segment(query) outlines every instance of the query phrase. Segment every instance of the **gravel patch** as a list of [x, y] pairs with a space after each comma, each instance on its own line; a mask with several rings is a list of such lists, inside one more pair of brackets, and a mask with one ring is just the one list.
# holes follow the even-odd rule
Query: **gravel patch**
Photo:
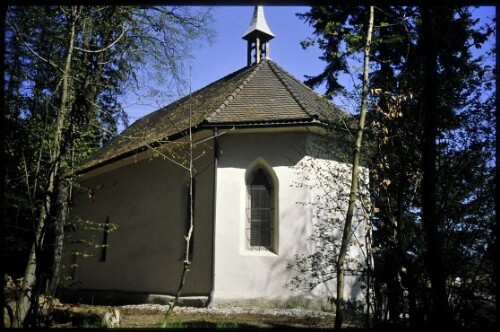
[[[293, 308], [289, 309], [279, 308], [267, 308], [245, 307], [238, 307], [213, 307], [209, 308], [189, 307], [175, 307], [172, 313], [187, 314], [210, 314], [221, 315], [244, 314], [271, 315], [274, 316], [286, 316], [298, 318], [304, 318], [309, 317], [316, 318], [333, 317], [334, 313]], [[142, 310], [152, 312], [165, 313], [169, 307], [168, 305], [154, 304], [141, 304], [137, 305], [127, 305], [119, 307], [125, 310], [129, 309], [132, 310]]]

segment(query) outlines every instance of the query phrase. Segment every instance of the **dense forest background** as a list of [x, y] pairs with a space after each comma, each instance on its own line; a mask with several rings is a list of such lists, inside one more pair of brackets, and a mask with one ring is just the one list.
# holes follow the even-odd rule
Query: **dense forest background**
[[[370, 168], [372, 198], [375, 212], [373, 218], [373, 241], [375, 296], [373, 306], [375, 324], [390, 324], [417, 327], [430, 323], [442, 326], [483, 327], [494, 322], [496, 301], [495, 292], [495, 229], [496, 225], [495, 186], [495, 137], [496, 47], [484, 48], [495, 34], [495, 19], [479, 24], [480, 20], [472, 16], [473, 8], [457, 7], [412, 7], [376, 6], [375, 10], [370, 73], [370, 106], [364, 151]], [[298, 16], [315, 29], [314, 36], [303, 42], [304, 48], [316, 43], [324, 52], [322, 58], [326, 64], [324, 71], [307, 79], [305, 83], [314, 88], [325, 83], [327, 97], [360, 100], [361, 71], [352, 69], [360, 66], [369, 19], [367, 6], [326, 6], [314, 8]], [[350, 74], [355, 89], [343, 86], [338, 78], [341, 73]]]
[[212, 17], [210, 8], [102, 6], [8, 6], [2, 14], [5, 23], [4, 84], [4, 115], [2, 131], [5, 139], [3, 149], [5, 173], [4, 222], [4, 241], [3, 266], [6, 273], [17, 279], [22, 277], [22, 294], [14, 309], [14, 326], [38, 326], [49, 323], [39, 310], [36, 299], [42, 294], [54, 296], [66, 277], [59, 274], [65, 236], [82, 227], [104, 230], [105, 225], [83, 225], [67, 220], [72, 203], [73, 189], [79, 185], [75, 180], [78, 164], [117, 135], [119, 125], [127, 126], [128, 118], [120, 99], [125, 93], [140, 96], [145, 91], [149, 94], [161, 93], [160, 89], [171, 90], [186, 84], [185, 64], [190, 58], [191, 50], [202, 37], [205, 41], [215, 34], [209, 27]]
[[[366, 274], [371, 280], [372, 297], [367, 306], [370, 326], [424, 327], [428, 324], [472, 328], [489, 327], [495, 323], [498, 272], [495, 258], [498, 229], [496, 221], [496, 128], [495, 124], [497, 59], [495, 40], [497, 19], [481, 21], [474, 17], [472, 7], [428, 7], [376, 6], [370, 55], [368, 106], [364, 141], [361, 151], [370, 171], [370, 191], [372, 208], [373, 264]], [[4, 110], [2, 122], [3, 184], [3, 270], [14, 278], [23, 277], [22, 294], [15, 308], [16, 326], [38, 326], [47, 320], [36, 307], [39, 294], [56, 295], [63, 281], [59, 273], [64, 237], [78, 227], [68, 219], [78, 164], [117, 135], [118, 125], [127, 123], [127, 116], [119, 97], [139, 88], [138, 76], [147, 77], [151, 88], [175, 89], [176, 84], [184, 84], [181, 62], [189, 56], [193, 41], [212, 36], [210, 11], [187, 7], [55, 6], [4, 7]], [[308, 77], [305, 83], [313, 88], [325, 84], [327, 99], [343, 98], [360, 105], [361, 64], [369, 18], [368, 6], [315, 6], [298, 17], [314, 28], [315, 34], [303, 42], [303, 48], [316, 44], [323, 52], [324, 72]], [[343, 73], [352, 77], [352, 86], [344, 87], [338, 77]]]

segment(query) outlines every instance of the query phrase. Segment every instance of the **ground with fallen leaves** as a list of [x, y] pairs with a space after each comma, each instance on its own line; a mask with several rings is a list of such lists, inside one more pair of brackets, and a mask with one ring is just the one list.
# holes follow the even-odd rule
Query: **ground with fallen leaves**
[[[264, 311], [256, 312], [240, 310], [233, 312], [226, 310], [205, 310], [197, 308], [192, 310], [183, 308], [174, 311], [168, 321], [168, 326], [174, 328], [315, 328], [324, 329], [333, 327], [333, 315], [311, 315], [269, 314]], [[112, 307], [87, 305], [64, 305], [54, 309], [54, 327], [102, 327], [102, 318], [104, 313]], [[119, 307], [121, 315], [120, 328], [150, 328], [159, 327], [164, 317], [165, 313], [157, 309], [137, 308], [125, 306]]]

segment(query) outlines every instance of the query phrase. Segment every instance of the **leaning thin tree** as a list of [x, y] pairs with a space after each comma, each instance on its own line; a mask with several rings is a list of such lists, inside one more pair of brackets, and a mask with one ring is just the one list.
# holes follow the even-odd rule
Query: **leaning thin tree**
[[190, 253], [191, 241], [194, 229], [193, 190], [193, 175], [194, 171], [193, 164], [193, 144], [192, 123], [191, 84], [191, 67], [190, 69], [190, 80], [189, 103], [189, 124], [188, 135], [189, 159], [188, 161], [189, 165], [187, 169], [189, 176], [189, 207], [188, 211], [189, 215], [189, 226], [186, 234], [184, 238], [185, 242], [185, 256], [183, 262], [183, 269], [181, 275], [180, 280], [176, 294], [173, 300], [169, 303], [169, 307], [162, 323], [162, 327], [168, 327], [168, 320], [174, 308], [177, 304], [184, 288], [191, 261]]
[[[190, 66], [189, 93], [189, 104], [188, 125], [186, 138], [188, 142], [188, 155], [186, 165], [175, 160], [174, 156], [170, 157], [156, 149], [150, 143], [146, 146], [159, 154], [165, 159], [179, 166], [187, 171], [189, 176], [188, 201], [188, 218], [189, 222], [187, 230], [184, 236], [184, 254], [183, 267], [175, 297], [169, 302], [167, 311], [162, 322], [162, 327], [168, 327], [169, 323], [169, 319], [174, 309], [178, 304], [186, 283], [189, 270], [192, 260], [191, 255], [192, 239], [194, 232], [194, 181], [195, 171], [194, 162], [205, 154], [203, 150], [198, 156], [194, 156], [194, 152], [197, 145], [211, 139], [215, 139], [219, 136], [223, 135], [226, 131], [219, 134], [215, 133], [214, 135], [204, 139], [199, 142], [195, 142], [192, 130], [192, 98], [191, 83], [191, 68]], [[169, 122], [172, 126], [177, 127], [179, 132], [183, 132], [185, 130], [181, 128], [175, 122]]]
[[[210, 12], [192, 14], [188, 7], [91, 7], [74, 6], [20, 7], [7, 7], [6, 24], [6, 47], [9, 59], [5, 75], [8, 85], [7, 113], [11, 126], [7, 134], [15, 141], [9, 143], [9, 165], [13, 171], [8, 176], [10, 186], [20, 178], [24, 179], [28, 190], [11, 192], [11, 197], [22, 203], [17, 206], [31, 236], [26, 254], [29, 258], [25, 270], [24, 284], [13, 322], [15, 326], [39, 326], [38, 297], [42, 293], [56, 288], [65, 222], [69, 205], [66, 184], [72, 185], [74, 165], [112, 136], [116, 135], [118, 118], [125, 114], [118, 97], [131, 89], [129, 85], [145, 63], [152, 63], [159, 68], [157, 81], [164, 82], [166, 76], [178, 82], [180, 69], [177, 63], [184, 59], [193, 42], [203, 33], [211, 39], [212, 32], [205, 23], [211, 20]], [[27, 209], [23, 202], [27, 195], [29, 199], [31, 213], [23, 214]], [[21, 134], [14, 132], [18, 127], [23, 129]], [[54, 21], [61, 29], [53, 30]], [[14, 210], [11, 199], [9, 212]], [[25, 149], [35, 153], [25, 154]], [[166, 45], [177, 47], [167, 49]], [[149, 88], [143, 85], [139, 89]]]
[[366, 40], [364, 48], [364, 60], [360, 117], [353, 154], [351, 187], [348, 206], [337, 263], [337, 294], [336, 303], [335, 330], [340, 330], [342, 327], [344, 312], [344, 290], [345, 262], [348, 248], [352, 234], [351, 228], [355, 205], [358, 192], [359, 170], [359, 165], [363, 133], [365, 127], [365, 123], [367, 104], [369, 73], [370, 47], [371, 43], [374, 18], [374, 6], [369, 6], [369, 19], [366, 36]]

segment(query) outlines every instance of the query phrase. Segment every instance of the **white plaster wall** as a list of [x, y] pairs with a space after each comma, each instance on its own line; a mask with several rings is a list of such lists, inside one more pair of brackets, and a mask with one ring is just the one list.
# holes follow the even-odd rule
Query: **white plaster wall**
[[[78, 266], [76, 276], [76, 289], [106, 290], [134, 292], [175, 294], [181, 275], [184, 246], [183, 237], [185, 233], [187, 217], [187, 188], [188, 176], [187, 171], [160, 157], [140, 160], [85, 179], [81, 182], [84, 188], [100, 188], [95, 191], [95, 201], [89, 198], [86, 191], [81, 191], [74, 196], [75, 206], [72, 211], [72, 219], [80, 218], [102, 223], [109, 216], [110, 222], [118, 225], [118, 229], [109, 234], [108, 239], [107, 259], [103, 262], [99, 261], [100, 249], [67, 243], [66, 256], [74, 249], [94, 256], [78, 259]], [[185, 295], [208, 295], [211, 289], [213, 197], [213, 143], [209, 140], [195, 155], [204, 150], [206, 154], [195, 162], [197, 172], [196, 177], [194, 255], [184, 292]], [[69, 241], [94, 236], [98, 244], [102, 242], [102, 232], [77, 232]]]
[[[322, 165], [337, 163], [310, 150], [317, 142], [317, 135], [305, 131], [257, 133], [253, 130], [228, 132], [218, 138], [219, 148], [216, 212], [214, 302], [243, 299], [266, 298], [284, 298], [306, 295], [314, 299], [325, 300], [335, 293], [334, 283], [318, 287], [311, 293], [293, 292], [285, 286], [292, 278], [286, 264], [293, 262], [297, 253], [310, 253], [316, 245], [307, 239], [312, 232], [315, 211], [309, 206], [296, 203], [311, 202], [321, 193], [295, 184], [303, 182], [304, 175], [310, 176], [310, 172], [301, 170], [300, 164], [307, 161], [310, 155]], [[93, 174], [81, 181], [85, 188], [98, 188], [93, 202], [84, 191], [76, 195], [72, 216], [103, 223], [109, 215], [110, 222], [118, 224], [119, 229], [109, 235], [106, 262], [99, 262], [99, 249], [86, 248], [94, 257], [79, 259], [75, 288], [86, 289], [173, 294], [177, 288], [182, 266], [183, 240], [186, 215], [185, 191], [186, 171], [161, 158], [145, 159], [141, 157], [135, 162], [122, 161]], [[277, 253], [245, 251], [244, 235], [246, 198], [245, 171], [259, 157], [271, 166], [278, 179], [279, 201], [279, 249]], [[198, 176], [196, 181], [194, 255], [184, 295], [208, 295], [211, 289], [212, 275], [213, 165], [213, 140], [208, 140], [205, 155], [197, 161]], [[351, 298], [354, 278], [347, 278], [345, 297]], [[66, 254], [75, 249], [83, 250], [82, 245], [66, 245]], [[354, 247], [350, 253], [358, 257], [359, 250]], [[102, 234], [94, 233], [99, 243]], [[358, 231], [359, 237], [363, 235], [362, 226]], [[83, 233], [77, 233], [74, 238], [80, 238]]]
[[[334, 282], [317, 287], [312, 293], [293, 292], [285, 285], [291, 280], [291, 271], [286, 269], [288, 263], [293, 262], [297, 253], [310, 253], [314, 248], [314, 243], [308, 239], [313, 229], [314, 209], [310, 206], [297, 203], [312, 202], [319, 193], [307, 187], [298, 187], [296, 183], [303, 183], [304, 174], [309, 175], [308, 171], [301, 170], [300, 163], [307, 159], [310, 152], [309, 146], [316, 143], [315, 134], [296, 131], [294, 132], [226, 134], [220, 138], [219, 146], [220, 154], [217, 175], [216, 226], [214, 300], [217, 304], [236, 300], [262, 298], [286, 298], [298, 296], [306, 296], [313, 299], [325, 300], [335, 293]], [[257, 158], [262, 158], [272, 167], [278, 179], [279, 185], [279, 248], [278, 253], [246, 251], [244, 234], [245, 222], [246, 194], [245, 173], [248, 168]], [[360, 293], [353, 278], [347, 277], [345, 295], [349, 299], [354, 293], [357, 297]], [[316, 159], [320, 163], [336, 163], [336, 161]], [[355, 247], [349, 254], [356, 256], [360, 254]]]

